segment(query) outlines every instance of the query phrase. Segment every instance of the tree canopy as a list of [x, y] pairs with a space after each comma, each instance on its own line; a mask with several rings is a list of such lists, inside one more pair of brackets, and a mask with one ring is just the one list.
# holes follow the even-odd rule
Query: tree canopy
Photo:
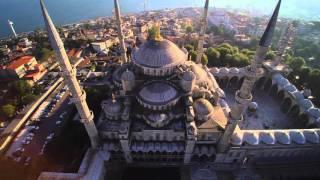
[[3, 105], [1, 108], [2, 113], [9, 118], [12, 118], [14, 116], [16, 109], [16, 107], [15, 106], [10, 104], [5, 104], [7, 105]]

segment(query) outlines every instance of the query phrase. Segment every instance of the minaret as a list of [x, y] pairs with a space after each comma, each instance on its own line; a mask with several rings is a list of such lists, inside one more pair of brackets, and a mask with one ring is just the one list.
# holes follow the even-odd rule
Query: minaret
[[122, 27], [122, 22], [121, 18], [120, 9], [119, 5], [118, 0], [114, 0], [115, 12], [116, 18], [118, 29], [118, 35], [121, 51], [121, 57], [122, 63], [126, 63], [128, 60], [126, 54], [126, 48], [124, 40], [123, 32]]
[[220, 140], [218, 147], [218, 152], [225, 152], [228, 147], [230, 139], [236, 128], [239, 121], [243, 120], [243, 114], [246, 110], [248, 105], [252, 99], [252, 95], [251, 93], [253, 89], [255, 81], [261, 76], [263, 72], [261, 68], [262, 67], [262, 63], [271, 44], [273, 35], [276, 25], [279, 11], [281, 3], [281, 0], [279, 1], [276, 7], [264, 33], [260, 41], [259, 46], [256, 52], [255, 57], [251, 64], [247, 69], [246, 76], [240, 90], [236, 92], [236, 97], [235, 95], [236, 102], [230, 113], [230, 119], [223, 136]]
[[12, 33], [15, 39], [16, 38], [18, 37], [15, 30], [13, 26], [14, 23], [12, 21], [8, 20], [8, 23]]
[[81, 119], [81, 121], [84, 125], [89, 136], [91, 143], [92, 147], [95, 148], [98, 146], [98, 132], [95, 126], [93, 119], [93, 113], [90, 111], [86, 102], [86, 96], [85, 91], [82, 90], [76, 78], [76, 69], [74, 69], [70, 63], [69, 59], [64, 48], [64, 45], [52, 21], [44, 4], [43, 0], [40, 0], [41, 9], [43, 14], [44, 19], [51, 45], [55, 52], [61, 68], [63, 77], [70, 90], [72, 94], [72, 100], [76, 106]]
[[295, 33], [295, 28], [293, 24], [294, 23], [290, 23], [285, 30], [281, 36], [281, 38], [279, 42], [278, 41], [276, 57], [274, 61], [274, 64], [275, 66], [281, 63], [282, 57], [285, 52], [287, 47], [291, 45], [294, 39]]
[[271, 44], [277, 21], [279, 11], [281, 3], [281, 0], [279, 0], [279, 1], [273, 14], [261, 39], [260, 38], [259, 46], [256, 52], [254, 60], [252, 61], [250, 66], [247, 70], [246, 78], [245, 79], [240, 90], [236, 92], [236, 104], [234, 108], [232, 110], [230, 116], [231, 114], [232, 119], [237, 120], [243, 119], [242, 118], [243, 113], [246, 109], [249, 102], [250, 103], [252, 99], [252, 95], [251, 92], [253, 89], [254, 84], [257, 78], [261, 72], [262, 63], [264, 60], [267, 52]]
[[202, 57], [204, 52], [203, 51], [204, 38], [206, 30], [207, 24], [207, 20], [209, 5], [209, 0], [206, 0], [204, 10], [203, 16], [201, 20], [201, 25], [200, 29], [199, 38], [198, 44], [197, 51], [196, 63], [200, 64], [201, 62]]

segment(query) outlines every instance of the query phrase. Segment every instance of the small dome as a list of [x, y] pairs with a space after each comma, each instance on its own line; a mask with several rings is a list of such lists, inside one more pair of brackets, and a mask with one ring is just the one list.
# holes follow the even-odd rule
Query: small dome
[[249, 144], [252, 145], [258, 145], [259, 143], [259, 137], [257, 133], [253, 133], [249, 132], [251, 133], [247, 132], [249, 133], [244, 133], [244, 141]]
[[197, 115], [207, 115], [211, 114], [214, 110], [212, 105], [208, 100], [201, 98], [199, 99], [198, 99], [194, 102], [193, 107]]
[[302, 132], [298, 131], [291, 131], [289, 134], [291, 138], [295, 143], [300, 144], [305, 144], [306, 142], [306, 140]]
[[311, 143], [318, 143], [320, 142], [319, 135], [315, 132], [317, 131], [311, 130], [304, 130], [303, 133], [307, 141]]
[[219, 73], [220, 72], [219, 68], [215, 67], [214, 67], [210, 69], [210, 72], [214, 74]]
[[238, 68], [232, 67], [234, 68], [230, 68], [230, 73], [236, 74], [240, 72]]
[[280, 79], [279, 80], [278, 78], [277, 83], [279, 87], [283, 87], [289, 85], [290, 83], [287, 79], [283, 78]]
[[308, 109], [307, 114], [317, 119], [318, 118], [320, 118], [320, 109], [316, 108], [313, 107], [313, 108]]
[[187, 81], [191, 81], [195, 79], [196, 78], [195, 74], [191, 71], [185, 71], [182, 76], [183, 80]]
[[187, 56], [180, 48], [170, 41], [169, 40], [155, 41], [149, 40], [140, 47], [137, 51], [138, 52], [133, 53], [132, 60], [135, 63], [141, 66], [152, 68], [168, 68], [176, 66], [183, 63], [183, 62], [187, 60]]
[[272, 77], [273, 80], [277, 81], [278, 79], [282, 79], [284, 77], [280, 74], [274, 74]]
[[271, 133], [263, 132], [261, 133], [260, 134], [260, 138], [263, 143], [270, 145], [275, 144], [275, 138], [273, 134]]
[[220, 69], [220, 73], [226, 74], [229, 73], [229, 69], [225, 67], [224, 67]]
[[296, 100], [299, 101], [304, 99], [304, 98], [303, 94], [299, 91], [294, 92], [292, 93]]
[[289, 134], [285, 132], [276, 132], [275, 135], [277, 141], [282, 144], [287, 145], [291, 143], [291, 140]]
[[255, 102], [251, 102], [250, 104], [249, 102], [248, 109], [251, 111], [256, 111], [258, 108], [258, 104]]
[[237, 145], [238, 146], [242, 145], [243, 141], [243, 133], [237, 132], [233, 134], [231, 138], [231, 142], [233, 145]]
[[297, 89], [294, 85], [290, 84], [288, 84], [288, 85], [284, 87], [285, 91], [290, 92], [292, 93], [297, 91]]
[[140, 91], [138, 95], [138, 100], [139, 100], [143, 103], [153, 106], [162, 106], [167, 104], [170, 102], [175, 101], [178, 97], [179, 96], [178, 92], [174, 86], [164, 81], [155, 81], [145, 85]]
[[298, 101], [298, 102], [301, 107], [305, 110], [307, 110], [313, 107], [313, 103], [309, 100], [308, 99], [304, 99], [300, 101]]
[[128, 70], [127, 70], [123, 72], [121, 76], [121, 80], [126, 81], [134, 81], [135, 80], [135, 76], [133, 72]]
[[121, 105], [119, 101], [110, 99], [108, 100], [107, 100], [103, 102], [102, 103], [102, 107], [104, 111], [108, 118], [109, 116], [109, 118], [118, 117], [121, 113]]

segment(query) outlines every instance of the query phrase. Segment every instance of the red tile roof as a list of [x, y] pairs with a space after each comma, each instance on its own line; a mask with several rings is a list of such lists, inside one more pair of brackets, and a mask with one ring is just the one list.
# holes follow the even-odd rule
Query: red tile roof
[[70, 57], [75, 57], [79, 56], [82, 52], [82, 50], [80, 49], [76, 50], [78, 49], [70, 49], [72, 50], [68, 51], [67, 56], [68, 54], [68, 57], [72, 58]]
[[23, 56], [19, 58], [18, 58], [12, 62], [8, 65], [7, 69], [11, 69], [14, 70], [23, 65], [29, 62], [35, 57], [31, 56]]
[[67, 55], [69, 56], [67, 57], [71, 57], [75, 56], [76, 52], [76, 49], [70, 49], [72, 50], [68, 51]]
[[90, 65], [90, 59], [86, 58], [84, 60], [79, 63], [78, 67], [85, 67], [89, 65]]

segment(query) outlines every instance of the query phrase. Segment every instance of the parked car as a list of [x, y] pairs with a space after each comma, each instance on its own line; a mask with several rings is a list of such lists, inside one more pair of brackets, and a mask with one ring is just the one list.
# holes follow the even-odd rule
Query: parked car
[[50, 140], [54, 137], [54, 133], [50, 133], [52, 134], [48, 135], [46, 139], [49, 140]]
[[25, 145], [30, 144], [30, 140], [29, 140], [26, 139], [21, 142]]
[[29, 166], [31, 162], [31, 157], [27, 157], [27, 158], [24, 162], [24, 164], [25, 166]]

